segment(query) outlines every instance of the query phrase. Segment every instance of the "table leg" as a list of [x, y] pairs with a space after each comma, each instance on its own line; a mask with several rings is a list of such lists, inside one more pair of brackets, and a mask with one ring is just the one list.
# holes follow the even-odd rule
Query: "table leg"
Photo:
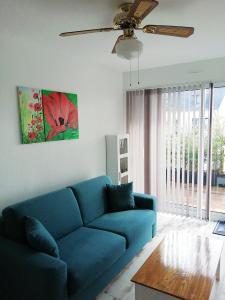
[[220, 259], [217, 266], [216, 275], [216, 280], [219, 281], [220, 279], [220, 267], [221, 257]]

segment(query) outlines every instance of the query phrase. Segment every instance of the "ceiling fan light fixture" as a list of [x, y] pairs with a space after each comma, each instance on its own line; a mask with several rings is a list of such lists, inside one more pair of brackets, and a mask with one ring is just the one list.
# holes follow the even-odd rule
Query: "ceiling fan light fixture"
[[124, 39], [119, 41], [116, 46], [116, 50], [117, 56], [124, 59], [131, 60], [140, 56], [143, 50], [143, 43], [139, 40], [135, 38], [131, 38], [129, 39]]

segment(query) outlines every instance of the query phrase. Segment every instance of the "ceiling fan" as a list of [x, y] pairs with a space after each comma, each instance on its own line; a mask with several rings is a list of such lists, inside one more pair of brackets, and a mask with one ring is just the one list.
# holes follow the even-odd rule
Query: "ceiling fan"
[[158, 25], [146, 25], [143, 27], [141, 27], [141, 23], [146, 16], [154, 9], [158, 6], [159, 2], [155, 0], [135, 0], [134, 3], [125, 3], [119, 6], [118, 11], [113, 21], [113, 27], [102, 28], [85, 30], [78, 31], [64, 32], [59, 35], [65, 37], [98, 32], [106, 32], [122, 30], [123, 34], [118, 37], [116, 42], [113, 48], [112, 53], [117, 53], [118, 56], [125, 58], [130, 59], [139, 55], [142, 50], [143, 46], [141, 42], [136, 38], [135, 34], [135, 30], [143, 31], [145, 33], [163, 35], [179, 37], [186, 38], [193, 34], [195, 28], [191, 27], [178, 26]]

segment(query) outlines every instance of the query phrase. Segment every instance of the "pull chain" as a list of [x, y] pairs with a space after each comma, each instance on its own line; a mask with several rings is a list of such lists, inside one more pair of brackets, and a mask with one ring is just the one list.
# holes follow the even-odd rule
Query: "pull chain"
[[131, 58], [129, 62], [130, 64], [130, 70], [129, 74], [130, 84], [130, 88], [131, 86]]
[[[139, 61], [140, 53], [138, 49], [138, 55], [137, 60], [138, 68], [137, 72], [138, 78], [137, 78], [138, 80], [137, 82], [139, 87], [140, 83], [140, 59]], [[129, 61], [129, 84], [131, 88], [132, 85], [132, 71], [131, 58]]]
[[139, 58], [140, 54], [139, 56], [139, 49], [138, 51], [138, 85], [140, 85], [140, 71]]

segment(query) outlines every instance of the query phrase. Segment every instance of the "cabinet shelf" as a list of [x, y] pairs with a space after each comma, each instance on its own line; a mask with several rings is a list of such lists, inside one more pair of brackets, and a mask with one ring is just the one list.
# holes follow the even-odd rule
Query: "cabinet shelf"
[[128, 153], [123, 153], [125, 154], [120, 154], [120, 158], [123, 158], [128, 157]]
[[119, 175], [122, 177], [124, 177], [128, 175], [128, 171], [124, 172]]

